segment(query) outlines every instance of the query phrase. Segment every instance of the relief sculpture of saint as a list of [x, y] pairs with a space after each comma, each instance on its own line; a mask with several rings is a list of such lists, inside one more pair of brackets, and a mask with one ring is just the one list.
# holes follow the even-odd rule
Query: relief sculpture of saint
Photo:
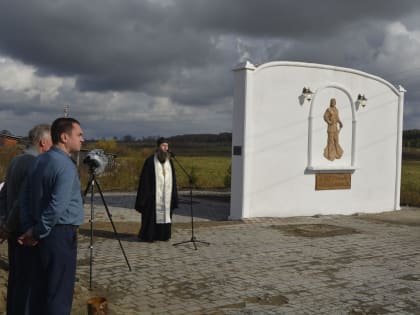
[[328, 124], [327, 133], [328, 134], [327, 145], [324, 150], [324, 157], [331, 161], [341, 158], [343, 154], [343, 150], [339, 143], [339, 136], [340, 130], [344, 127], [339, 117], [338, 109], [336, 107], [336, 99], [332, 98], [330, 101], [330, 106], [326, 110], [324, 114], [324, 121]]

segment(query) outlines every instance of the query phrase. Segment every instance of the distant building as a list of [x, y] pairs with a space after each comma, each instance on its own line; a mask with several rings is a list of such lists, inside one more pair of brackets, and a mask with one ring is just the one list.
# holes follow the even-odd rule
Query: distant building
[[22, 138], [23, 137], [19, 137], [6, 134], [0, 134], [0, 146], [13, 146], [18, 144], [18, 143]]

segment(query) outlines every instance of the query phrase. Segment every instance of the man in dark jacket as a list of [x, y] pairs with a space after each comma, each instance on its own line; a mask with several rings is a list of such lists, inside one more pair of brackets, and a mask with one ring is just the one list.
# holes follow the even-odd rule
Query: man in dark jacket
[[31, 248], [23, 247], [18, 244], [17, 239], [21, 232], [20, 227], [20, 197], [30, 168], [34, 162], [36, 156], [49, 150], [52, 145], [50, 130], [50, 125], [44, 124], [40, 124], [30, 130], [28, 136], [30, 142], [30, 146], [12, 160], [8, 167], [6, 178], [6, 182], [0, 193], [0, 239], [8, 239], [9, 274], [7, 292], [7, 314], [21, 315], [25, 315], [28, 299], [31, 279], [30, 272], [33, 263], [32, 258], [34, 250]]
[[172, 160], [170, 158], [168, 141], [162, 137], [157, 140], [157, 148], [155, 153], [146, 159], [141, 172], [135, 206], [135, 209], [142, 214], [141, 226], [138, 237], [141, 241], [146, 241], [151, 242], [156, 240], [163, 241], [168, 241], [171, 237], [171, 226], [173, 210], [178, 207], [178, 196], [176, 184], [176, 177]]

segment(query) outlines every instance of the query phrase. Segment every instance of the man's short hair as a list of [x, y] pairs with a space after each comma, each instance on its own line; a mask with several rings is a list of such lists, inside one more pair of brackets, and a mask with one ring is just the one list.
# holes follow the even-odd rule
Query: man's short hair
[[51, 136], [51, 126], [48, 124], [40, 124], [35, 126], [29, 131], [28, 136], [29, 140], [32, 145], [37, 145], [40, 141], [40, 140]]
[[61, 134], [65, 133], [70, 134], [73, 128], [73, 124], [77, 124], [80, 125], [80, 124], [76, 119], [67, 117], [60, 117], [62, 118], [57, 118], [53, 123], [51, 127], [51, 136], [53, 144], [55, 145], [61, 142]]

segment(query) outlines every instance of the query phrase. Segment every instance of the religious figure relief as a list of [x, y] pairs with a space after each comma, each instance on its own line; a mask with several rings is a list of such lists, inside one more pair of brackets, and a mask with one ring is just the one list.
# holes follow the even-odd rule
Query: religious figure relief
[[[339, 117], [338, 109], [336, 107], [336, 99], [332, 98], [330, 101], [330, 107], [325, 111], [324, 115], [324, 119], [328, 126], [327, 130], [328, 136], [327, 145], [324, 150], [324, 157], [331, 161], [341, 158], [343, 154], [343, 150], [339, 143], [339, 132], [344, 127]], [[338, 128], [337, 123], [339, 126]]]

